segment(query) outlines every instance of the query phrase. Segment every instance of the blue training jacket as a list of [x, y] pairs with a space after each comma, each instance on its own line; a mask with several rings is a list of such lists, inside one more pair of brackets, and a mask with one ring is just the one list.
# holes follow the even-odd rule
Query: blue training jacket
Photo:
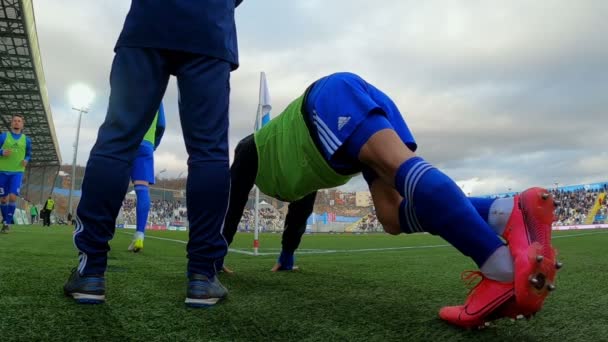
[[236, 28], [234, 17], [234, 10], [243, 0], [132, 0], [130, 9], [115, 48], [124, 47], [155, 48], [189, 52], [225, 60], [232, 64], [233, 71], [238, 67], [238, 54]]

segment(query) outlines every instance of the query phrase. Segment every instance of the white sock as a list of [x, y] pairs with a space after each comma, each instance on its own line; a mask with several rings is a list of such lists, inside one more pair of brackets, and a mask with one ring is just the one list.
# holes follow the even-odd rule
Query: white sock
[[512, 257], [509, 249], [505, 246], [501, 246], [491, 255], [481, 267], [480, 270], [487, 278], [502, 282], [512, 282], [514, 279], [514, 266]]
[[134, 236], [134, 240], [137, 239], [142, 239], [143, 241], [144, 237], [144, 233], [140, 232], [135, 232]]
[[495, 200], [490, 207], [488, 218], [488, 223], [491, 227], [498, 235], [502, 235], [513, 210], [514, 202], [514, 198], [501, 198]]

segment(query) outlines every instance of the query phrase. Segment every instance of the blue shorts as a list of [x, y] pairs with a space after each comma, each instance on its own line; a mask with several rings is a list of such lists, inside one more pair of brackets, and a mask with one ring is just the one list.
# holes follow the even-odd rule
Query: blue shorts
[[133, 163], [131, 174], [131, 181], [146, 181], [150, 184], [154, 184], [155, 181], [154, 176], [154, 159], [153, 155], [154, 151], [152, 147], [146, 144], [141, 144], [138, 149], [137, 153], [136, 158]]
[[22, 183], [23, 173], [0, 173], [0, 197], [4, 197], [10, 194], [14, 194], [18, 196], [20, 192], [20, 188]]
[[[336, 169], [356, 169], [361, 167], [358, 158], [360, 149], [374, 133], [387, 128], [394, 130], [409, 149], [414, 151], [418, 148], [413, 136], [394, 102], [384, 93], [367, 82], [357, 75], [350, 73], [336, 73], [318, 80], [309, 90], [305, 105], [305, 109], [316, 131], [312, 133], [317, 135], [320, 142], [321, 152], [332, 167]], [[336, 154], [340, 151], [346, 152]]]

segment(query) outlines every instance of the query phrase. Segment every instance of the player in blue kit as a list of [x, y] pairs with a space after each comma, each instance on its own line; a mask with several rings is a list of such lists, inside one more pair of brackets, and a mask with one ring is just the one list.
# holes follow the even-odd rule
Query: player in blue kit
[[145, 231], [151, 204], [149, 189], [149, 185], [155, 183], [154, 166], [154, 152], [159, 145], [165, 129], [165, 116], [162, 102], [152, 124], [146, 133], [143, 140], [138, 149], [137, 155], [131, 172], [131, 177], [136, 195], [136, 231], [128, 250], [136, 253], [142, 250], [144, 245]]
[[0, 200], [1, 202], [0, 207], [3, 219], [3, 224], [0, 233], [8, 233], [10, 224], [13, 224], [13, 217], [16, 207], [16, 201], [19, 194], [24, 172], [27, 165], [31, 159], [32, 151], [32, 146], [31, 139], [22, 133], [24, 126], [24, 117], [20, 115], [13, 115], [11, 121], [10, 131], [0, 134]]
[[439, 315], [443, 320], [461, 327], [474, 327], [503, 316], [531, 315], [539, 311], [549, 291], [555, 288], [552, 282], [559, 267], [551, 243], [551, 226], [554, 204], [549, 193], [542, 188], [531, 188], [512, 199], [502, 200], [467, 198], [456, 184], [446, 175], [415, 154], [417, 144], [398, 108], [388, 96], [355, 74], [336, 73], [317, 80], [279, 115], [254, 134], [241, 140], [236, 149], [231, 171], [232, 178], [230, 204], [224, 232], [228, 242], [232, 241], [250, 190], [255, 183], [264, 194], [290, 203], [285, 224], [281, 254], [274, 269], [292, 269], [293, 253], [298, 246], [307, 218], [312, 211], [316, 190], [344, 185], [357, 173], [362, 172], [369, 186], [379, 219], [387, 233], [392, 234], [426, 232], [440, 236], [477, 264], [479, 271], [466, 273], [482, 279], [470, 293], [464, 305], [441, 308]]
[[227, 245], [220, 232], [227, 208], [230, 184], [228, 144], [230, 73], [238, 67], [237, 39], [234, 11], [243, 0], [132, 0], [130, 9], [115, 47], [115, 54], [110, 75], [111, 90], [106, 118], [99, 130], [96, 142], [91, 151], [82, 185], [82, 196], [77, 209], [74, 243], [78, 250], [79, 262], [64, 286], [64, 293], [79, 303], [105, 303], [105, 274], [110, 241], [114, 235], [116, 218], [129, 185], [130, 171], [139, 146], [152, 123], [171, 75], [176, 76], [179, 96], [179, 114], [188, 157], [188, 176], [186, 188], [189, 227], [186, 305], [192, 307], [204, 307], [215, 304], [227, 296], [228, 290], [218, 281], [215, 263], [226, 255]]

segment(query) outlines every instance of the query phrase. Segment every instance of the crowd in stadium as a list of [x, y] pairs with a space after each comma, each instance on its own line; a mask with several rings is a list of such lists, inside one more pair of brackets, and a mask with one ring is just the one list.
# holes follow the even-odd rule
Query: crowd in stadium
[[[185, 206], [181, 201], [153, 200], [151, 202], [151, 206], [148, 221], [155, 223], [163, 223], [173, 221], [185, 221], [187, 218], [187, 212]], [[136, 224], [136, 203], [134, 199], [126, 198], [123, 202], [122, 208], [120, 212], [118, 221], [121, 223], [130, 224]]]
[[357, 229], [363, 232], [374, 232], [383, 231], [382, 227], [376, 216], [375, 211], [364, 216], [358, 224]]
[[556, 220], [553, 224], [557, 226], [584, 224], [588, 214], [597, 199], [598, 195], [598, 191], [590, 191], [583, 189], [569, 192], [561, 191], [552, 191], [554, 196], [560, 203], [555, 212], [556, 216]]
[[[599, 190], [586, 190], [582, 188], [574, 191], [551, 190], [555, 198], [560, 204], [555, 210], [556, 217], [555, 226], [584, 224], [591, 209], [598, 199]], [[355, 230], [365, 232], [383, 231], [374, 212], [369, 213], [370, 208], [351, 208], [343, 205], [333, 206], [318, 204], [314, 206], [316, 212], [332, 212], [346, 216], [362, 216], [361, 220], [357, 224]], [[178, 201], [168, 201], [156, 200], [151, 203], [149, 222], [160, 223], [171, 221], [187, 221], [187, 215], [185, 205]], [[279, 231], [283, 230], [284, 216], [279, 210], [273, 208], [261, 208], [259, 216], [259, 225], [262, 231]], [[124, 200], [120, 216], [122, 222], [129, 224], [135, 224], [135, 200], [129, 198]], [[239, 227], [239, 231], [252, 231], [255, 224], [255, 210], [247, 207], [244, 212]], [[598, 214], [605, 218], [608, 214], [608, 203], [604, 200], [601, 204]], [[592, 223], [605, 223], [595, 221]]]
[[[274, 210], [269, 208], [263, 208], [259, 210], [258, 221], [259, 219], [259, 226], [261, 231], [279, 231], [283, 229], [284, 221], [284, 217], [278, 210]], [[238, 228], [239, 231], [252, 231], [255, 224], [255, 209], [245, 209]]]

